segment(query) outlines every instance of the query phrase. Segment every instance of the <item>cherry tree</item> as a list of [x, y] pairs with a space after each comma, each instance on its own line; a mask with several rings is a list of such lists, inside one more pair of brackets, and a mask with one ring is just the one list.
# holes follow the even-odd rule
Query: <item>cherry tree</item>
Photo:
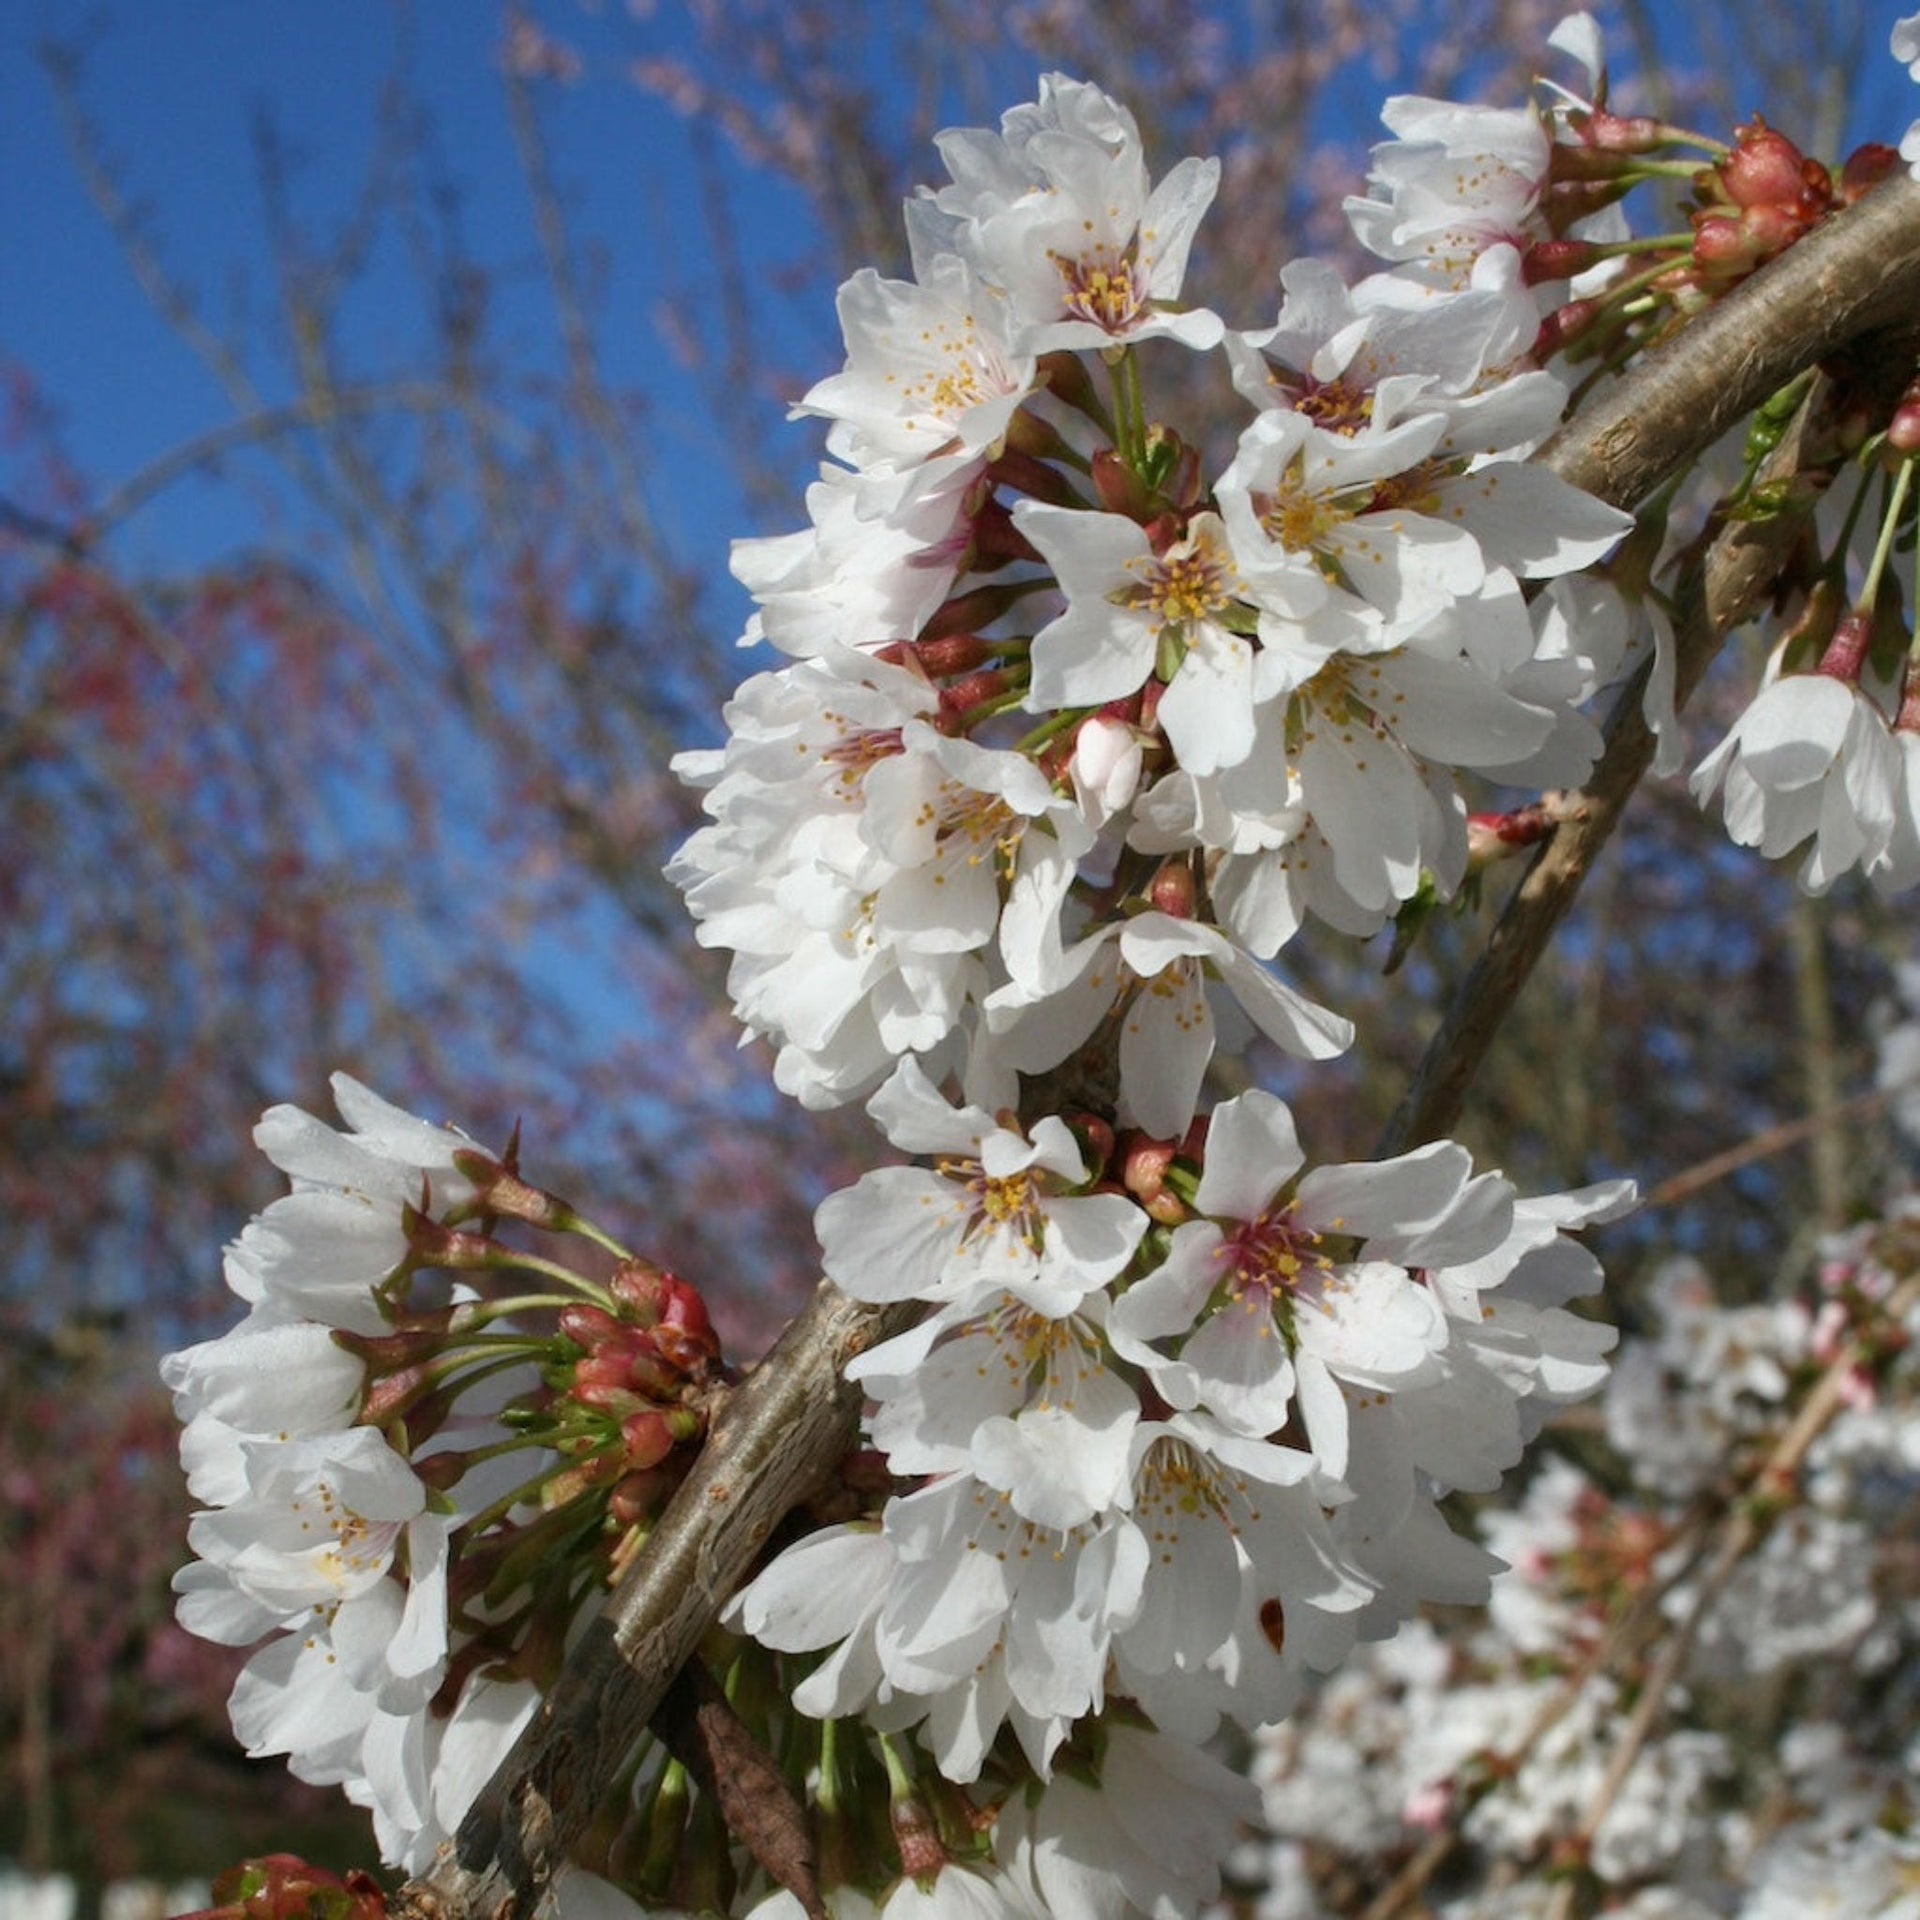
[[[948, 180], [907, 200], [903, 277], [863, 268], [840, 291], [847, 362], [799, 403], [830, 424], [805, 528], [740, 543], [756, 638], [786, 657], [733, 693], [724, 743], [674, 762], [706, 814], [667, 865], [704, 945], [731, 955], [723, 993], [804, 1116], [865, 1113], [905, 1164], [850, 1175], [816, 1211], [821, 1290], [757, 1367], [728, 1362], [701, 1290], [559, 1194], [520, 1134], [492, 1149], [335, 1076], [341, 1129], [280, 1104], [255, 1136], [290, 1186], [227, 1249], [240, 1326], [170, 1356], [198, 1558], [177, 1577], [182, 1624], [250, 1653], [231, 1703], [241, 1742], [368, 1808], [400, 1893], [269, 1859], [222, 1885], [230, 1907], [517, 1914], [540, 1902], [813, 1913], [898, 1905], [1094, 1915], [1196, 1911], [1232, 1869], [1256, 1909], [1408, 1910], [1437, 1875], [1480, 1860], [1494, 1900], [1685, 1913], [1718, 1872], [1755, 1910], [1832, 1886], [1892, 1913], [1914, 1871], [1885, 1758], [1830, 1713], [1767, 1790], [1846, 1763], [1859, 1783], [1831, 1815], [1702, 1867], [1683, 1813], [1725, 1759], [1724, 1737], [1658, 1725], [1715, 1650], [1735, 1674], [1871, 1641], [1870, 1673], [1898, 1666], [1906, 1567], [1875, 1550], [1868, 1508], [1912, 1468], [1904, 1351], [1916, 1295], [1901, 1207], [1827, 1250], [1816, 1306], [1736, 1332], [1679, 1279], [1662, 1283], [1663, 1330], [1610, 1370], [1599, 1261], [1578, 1236], [1635, 1208], [1626, 1177], [1543, 1193], [1448, 1137], [1474, 1077], [1643, 776], [1688, 764], [1681, 719], [1727, 631], [1759, 618], [1766, 660], [1688, 783], [1739, 847], [1793, 860], [1810, 899], [1854, 875], [1891, 898], [1920, 878], [1908, 612], [1920, 195], [1890, 143], [1825, 166], [1755, 116], [1723, 141], [1617, 106], [1590, 20], [1551, 35], [1562, 81], [1505, 108], [1399, 95], [1348, 220], [1373, 269], [1291, 259], [1264, 325], [1188, 297], [1220, 168], [1198, 157], [1156, 172], [1126, 104], [1061, 73], [998, 122], [939, 135]], [[1372, 1154], [1317, 1140], [1315, 1087], [1370, 1031], [1319, 950], [1379, 936], [1414, 967], [1532, 850]], [[1619, 1473], [1543, 1470], [1510, 1523], [1458, 1515], [1604, 1384]], [[1339, 1750], [1398, 1815], [1317, 1854], [1300, 1756]], [[1435, 1653], [1425, 1609], [1490, 1601], [1505, 1642]], [[1692, 195], [1681, 230], [1635, 234], [1633, 189], [1677, 175]], [[1829, 1615], [1826, 1632], [1728, 1655], [1783, 1606]], [[1444, 1682], [1475, 1702], [1453, 1743], [1411, 1740]], [[1878, 1107], [1900, 1099], [1911, 1030], [1894, 1016]], [[1716, 491], [1700, 462], [1742, 432], [1737, 478]], [[1209, 368], [1236, 413], [1183, 412]]]

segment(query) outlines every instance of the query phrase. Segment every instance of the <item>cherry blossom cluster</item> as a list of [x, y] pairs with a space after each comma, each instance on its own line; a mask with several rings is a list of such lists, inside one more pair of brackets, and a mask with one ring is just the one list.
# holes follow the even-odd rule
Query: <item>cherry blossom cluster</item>
[[[697, 1294], [673, 1276], [623, 1254], [561, 1202], [458, 1133], [405, 1114], [343, 1074], [332, 1082], [344, 1132], [290, 1106], [271, 1109], [255, 1133], [262, 1151], [293, 1183], [226, 1251], [225, 1278], [248, 1312], [220, 1337], [168, 1356], [161, 1369], [184, 1425], [180, 1453], [199, 1512], [188, 1531], [195, 1558], [175, 1578], [181, 1624], [211, 1641], [256, 1648], [231, 1696], [233, 1727], [251, 1756], [282, 1754], [298, 1778], [337, 1786], [371, 1813], [388, 1863], [424, 1870], [532, 1714], [579, 1612], [632, 1552], [699, 1445], [708, 1389], [722, 1377], [716, 1340]], [[517, 1248], [501, 1236], [503, 1225], [598, 1243], [600, 1273], [579, 1273], [540, 1247]]]
[[[1416, 897], [1456, 890], [1472, 848], [1462, 774], [1532, 786], [1578, 783], [1599, 750], [1587, 703], [1622, 670], [1628, 621], [1575, 582], [1632, 524], [1524, 458], [1561, 419], [1568, 388], [1531, 353], [1551, 301], [1528, 283], [1512, 242], [1443, 284], [1424, 245], [1353, 287], [1317, 260], [1288, 267], [1275, 323], [1248, 335], [1179, 300], [1183, 268], [1218, 169], [1190, 159], [1153, 186], [1130, 115], [1094, 88], [1055, 76], [999, 127], [941, 136], [951, 183], [908, 202], [913, 281], [858, 274], [840, 295], [849, 361], [800, 406], [831, 423], [807, 530], [735, 550], [759, 606], [749, 632], [792, 657], [741, 688], [724, 748], [682, 759], [711, 816], [674, 862], [704, 942], [730, 950], [736, 1011], [776, 1048], [779, 1084], [815, 1107], [863, 1098], [886, 1139], [920, 1164], [879, 1169], [826, 1201], [816, 1219], [826, 1273], [855, 1299], [923, 1303], [920, 1324], [854, 1364], [890, 1493], [786, 1550], [744, 1591], [729, 1619], [771, 1649], [820, 1662], [793, 1694], [803, 1713], [915, 1735], [893, 1755], [929, 1799], [963, 1786], [998, 1867], [1047, 1911], [1106, 1916], [1205, 1898], [1217, 1856], [1177, 1855], [1192, 1876], [1172, 1887], [1126, 1852], [1077, 1855], [1078, 1890], [1049, 1881], [1042, 1826], [1063, 1773], [1108, 1779], [1114, 1738], [1143, 1718], [1190, 1781], [1221, 1718], [1249, 1727], [1288, 1712], [1304, 1683], [1429, 1600], [1484, 1598], [1489, 1561], [1439, 1517], [1443, 1490], [1494, 1488], [1547, 1408], [1597, 1387], [1611, 1332], [1566, 1310], [1600, 1275], [1572, 1234], [1629, 1204], [1627, 1182], [1530, 1200], [1447, 1141], [1374, 1165], [1309, 1166], [1285, 1103], [1255, 1090], [1207, 1111], [1209, 1065], [1258, 1036], [1306, 1060], [1342, 1051], [1352, 1030], [1278, 971], [1307, 920], [1369, 935]], [[1154, 355], [1216, 354], [1245, 421], [1224, 462], [1154, 413]], [[1381, 160], [1415, 199], [1445, 156]], [[1232, 1827], [1234, 1796], [1214, 1806], [1192, 1829]], [[1539, 166], [1554, 123], [1524, 114]]]
[[[948, 180], [907, 203], [911, 280], [858, 272], [839, 293], [847, 362], [799, 404], [828, 427], [805, 529], [735, 548], [757, 641], [786, 657], [737, 690], [723, 746], [678, 761], [709, 815], [669, 867], [781, 1089], [815, 1110], [860, 1102], [900, 1156], [825, 1199], [815, 1218], [825, 1273], [855, 1300], [918, 1305], [919, 1323], [857, 1359], [865, 1444], [782, 1538], [701, 1651], [737, 1748], [804, 1807], [818, 1859], [734, 1826], [685, 1753], [640, 1733], [594, 1864], [554, 1889], [574, 1909], [809, 1914], [1171, 1920], [1208, 1902], [1256, 1793], [1203, 1744], [1222, 1731], [1258, 1742], [1275, 1849], [1256, 1864], [1272, 1915], [1313, 1912], [1315, 1853], [1391, 1855], [1419, 1808], [1491, 1853], [1533, 1862], [1573, 1831], [1591, 1871], [1655, 1914], [1706, 1897], [1684, 1876], [1731, 1748], [1705, 1724], [1643, 1742], [1595, 1830], [1581, 1830], [1629, 1682], [1569, 1664], [1600, 1644], [1595, 1598], [1636, 1582], [1689, 1606], [1686, 1528], [1743, 1448], [1764, 1449], [1805, 1372], [1885, 1304], [1896, 1264], [1878, 1239], [1835, 1251], [1822, 1311], [1751, 1309], [1751, 1326], [1672, 1289], [1666, 1329], [1615, 1376], [1608, 1419], [1632, 1492], [1556, 1461], [1478, 1544], [1447, 1524], [1445, 1495], [1493, 1492], [1551, 1412], [1600, 1388], [1613, 1333], [1575, 1308], [1601, 1281], [1579, 1234], [1633, 1205], [1630, 1181], [1530, 1197], [1448, 1140], [1372, 1162], [1314, 1163], [1277, 1094], [1215, 1091], [1227, 1056], [1337, 1057], [1354, 1028], [1288, 977], [1307, 928], [1366, 938], [1462, 894], [1475, 863], [1533, 835], [1601, 752], [1595, 702], [1634, 671], [1674, 771], [1672, 624], [1648, 541], [1610, 561], [1634, 521], [1531, 462], [1584, 378], [1611, 373], [1888, 174], [1888, 147], [1828, 169], [1757, 118], [1724, 143], [1611, 110], [1595, 29], [1581, 14], [1552, 37], [1584, 82], [1514, 111], [1400, 98], [1350, 222], [1381, 268], [1353, 282], [1312, 258], [1287, 266], [1272, 322], [1245, 332], [1181, 295], [1219, 164], [1186, 158], [1155, 184], [1132, 115], [1095, 87], [1054, 74], [999, 124], [939, 135]], [[435, 1858], [684, 1473], [729, 1376], [697, 1295], [465, 1140], [339, 1079], [343, 1132], [275, 1108], [259, 1140], [295, 1185], [228, 1250], [241, 1326], [168, 1360], [198, 1515], [179, 1588], [186, 1625], [254, 1652], [232, 1702], [242, 1741], [372, 1808], [387, 1859], [417, 1872]], [[1920, 880], [1920, 688], [1893, 563], [1913, 529], [1920, 384], [1888, 396], [1861, 382], [1757, 697], [1692, 779], [1742, 844], [1807, 855], [1811, 891], [1854, 869], [1889, 891]], [[1808, 1506], [1774, 1528], [1699, 1625], [1687, 1687], [1705, 1691], [1801, 1660], [1911, 1652], [1850, 1601], [1880, 1566], [1868, 1492], [1914, 1468], [1907, 1417], [1871, 1418], [1888, 1368], [1812, 1461]], [[1746, 1882], [1764, 1915], [1822, 1846], [1897, 1879], [1908, 1855], [1857, 1823], [1785, 1830]], [[1469, 1656], [1419, 1631], [1338, 1671], [1431, 1602], [1484, 1602], [1502, 1557], [1517, 1567]], [[1687, 232], [1636, 241], [1622, 200], [1694, 155]], [[1155, 379], [1212, 365], [1232, 424], [1164, 420]], [[1770, 513], [1757, 433], [1738, 504]]]

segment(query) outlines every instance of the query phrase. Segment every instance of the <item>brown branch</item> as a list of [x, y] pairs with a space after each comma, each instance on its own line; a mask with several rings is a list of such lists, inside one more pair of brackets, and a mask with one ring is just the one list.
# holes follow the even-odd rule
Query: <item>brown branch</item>
[[1669, 1177], [1642, 1195], [1639, 1208], [1644, 1211], [1669, 1207], [1736, 1171], [1812, 1138], [1816, 1139], [1847, 1122], [1872, 1116], [1899, 1097], [1915, 1090], [1917, 1081], [1909, 1080], [1890, 1086], [1883, 1086], [1766, 1129]]
[[[544, 1885], [588, 1820], [670, 1683], [779, 1520], [832, 1466], [854, 1435], [858, 1398], [841, 1379], [845, 1360], [910, 1321], [917, 1308], [861, 1308], [825, 1285], [725, 1410], [698, 1463], [600, 1620], [571, 1652], [559, 1683], [463, 1825], [449, 1860], [396, 1895], [395, 1910], [414, 1920], [529, 1920]], [[1920, 304], [1920, 186], [1900, 177], [1824, 227], [1618, 384], [1560, 435], [1542, 459], [1557, 473], [1617, 504], [1633, 504], [1799, 371], [1893, 314]], [[1492, 1034], [1652, 756], [1637, 698], [1618, 711], [1586, 818], [1561, 826], [1520, 888], [1432, 1048], [1394, 1130], [1403, 1147], [1446, 1129]], [[1682, 693], [1710, 658], [1713, 623], [1755, 599], [1776, 565], [1766, 521], [1723, 537], [1701, 585], [1701, 617], [1683, 621]]]

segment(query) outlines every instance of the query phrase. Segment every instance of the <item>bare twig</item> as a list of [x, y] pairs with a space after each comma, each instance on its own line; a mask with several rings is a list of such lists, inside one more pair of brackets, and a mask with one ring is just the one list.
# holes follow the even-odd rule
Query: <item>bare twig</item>
[[1766, 1129], [1739, 1144], [1689, 1166], [1643, 1194], [1640, 1202], [1641, 1210], [1667, 1208], [1738, 1170], [1805, 1141], [1822, 1137], [1843, 1123], [1869, 1117], [1915, 1086], [1911, 1081], [1876, 1088], [1855, 1097]]

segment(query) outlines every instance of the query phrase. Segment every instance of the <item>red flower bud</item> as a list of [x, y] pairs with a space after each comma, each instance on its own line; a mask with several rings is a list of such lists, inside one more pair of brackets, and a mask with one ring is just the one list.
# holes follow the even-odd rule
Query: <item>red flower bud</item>
[[920, 665], [930, 679], [937, 680], [974, 670], [990, 657], [990, 648], [977, 634], [963, 632], [917, 643], [914, 650]]
[[1580, 339], [1590, 330], [1602, 311], [1602, 303], [1596, 299], [1587, 298], [1568, 301], [1547, 315], [1536, 336], [1532, 349], [1533, 358], [1544, 363]]
[[1842, 204], [1851, 205], [1872, 188], [1891, 176], [1901, 166], [1898, 149], [1883, 143], [1871, 142], [1862, 145], [1849, 155], [1843, 166], [1838, 191]]
[[1756, 118], [1735, 131], [1735, 149], [1715, 168], [1723, 195], [1736, 206], [1747, 208], [1769, 205], [1797, 206], [1806, 181], [1804, 177], [1806, 157], [1794, 143]]
[[1155, 874], [1147, 890], [1147, 897], [1155, 909], [1176, 919], [1189, 920], [1193, 917], [1197, 901], [1197, 888], [1191, 867], [1183, 858], [1169, 859]]
[[642, 1326], [651, 1326], [660, 1316], [668, 1276], [663, 1269], [644, 1259], [631, 1258], [620, 1263], [610, 1278], [609, 1287], [628, 1319]]
[[211, 1890], [218, 1904], [191, 1919], [200, 1920], [222, 1915], [223, 1920], [381, 1920], [386, 1912], [385, 1897], [370, 1874], [353, 1869], [343, 1879], [288, 1852], [253, 1858], [216, 1877]]
[[657, 1409], [630, 1414], [621, 1424], [625, 1466], [630, 1470], [639, 1471], [656, 1466], [671, 1453], [676, 1443], [676, 1437], [666, 1418]]
[[1597, 263], [1600, 253], [1595, 243], [1569, 238], [1541, 240], [1528, 247], [1523, 257], [1523, 277], [1529, 286], [1572, 277]]
[[621, 1323], [602, 1309], [585, 1303], [576, 1303], [562, 1308], [556, 1318], [560, 1333], [590, 1353], [621, 1333]]

